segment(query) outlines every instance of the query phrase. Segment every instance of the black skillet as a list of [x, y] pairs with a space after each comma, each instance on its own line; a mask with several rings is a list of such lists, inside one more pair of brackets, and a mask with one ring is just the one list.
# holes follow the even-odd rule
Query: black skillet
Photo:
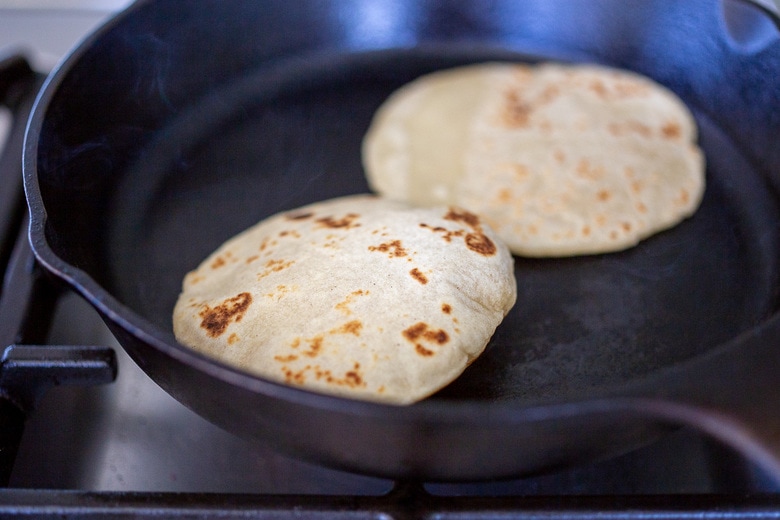
[[[727, 442], [780, 477], [780, 323], [777, 316], [780, 267], [780, 39], [776, 19], [752, 4], [735, 1], [518, 0], [468, 1], [357, 0], [161, 1], [140, 1], [85, 40], [50, 76], [31, 116], [24, 157], [24, 175], [31, 216], [31, 242], [41, 265], [92, 302], [132, 358], [161, 386], [186, 405], [225, 429], [310, 460], [369, 474], [436, 480], [464, 480], [516, 476], [619, 454], [649, 442], [678, 423], [691, 424]], [[519, 300], [480, 358], [456, 382], [424, 402], [403, 409], [318, 395], [255, 378], [207, 359], [174, 342], [170, 315], [184, 274], [224, 240], [270, 214], [334, 196], [367, 191], [360, 160], [360, 141], [375, 109], [393, 89], [428, 71], [483, 60], [539, 61], [547, 59], [603, 63], [644, 73], [676, 91], [695, 113], [708, 163], [707, 188], [702, 206], [692, 218], [626, 252], [580, 258], [541, 260], [516, 259]]]

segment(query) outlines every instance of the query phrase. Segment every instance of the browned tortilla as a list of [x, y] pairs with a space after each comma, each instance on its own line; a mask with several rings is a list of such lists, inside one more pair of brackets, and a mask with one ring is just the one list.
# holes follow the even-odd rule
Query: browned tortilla
[[700, 204], [705, 186], [704, 157], [695, 143], [698, 129], [688, 109], [676, 96], [662, 86], [636, 74], [592, 65], [582, 65], [489, 63], [446, 70], [421, 77], [398, 90], [380, 107], [364, 140], [363, 157], [367, 178], [373, 190], [385, 196], [423, 206], [455, 204], [482, 216], [515, 254], [526, 256], [563, 256], [624, 250], [651, 235], [674, 226], [694, 213]]
[[225, 243], [186, 277], [173, 316], [175, 333], [180, 342], [224, 362], [276, 381], [331, 394], [405, 405], [423, 398], [455, 379], [482, 350], [517, 297], [511, 253], [475, 215], [453, 207], [418, 209], [365, 194], [322, 202], [271, 217]]

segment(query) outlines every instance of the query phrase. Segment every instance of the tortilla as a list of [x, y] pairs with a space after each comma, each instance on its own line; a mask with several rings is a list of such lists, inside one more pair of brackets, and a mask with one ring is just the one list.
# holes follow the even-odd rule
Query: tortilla
[[705, 188], [704, 155], [696, 145], [697, 129], [693, 116], [681, 100], [663, 86], [634, 73], [592, 65], [486, 63], [436, 72], [417, 79], [393, 93], [377, 112], [363, 142], [363, 164], [371, 189], [385, 196], [420, 206], [455, 204], [479, 215], [492, 227], [515, 254], [534, 257], [591, 254], [617, 251], [636, 245], [640, 240], [676, 225], [697, 211]]
[[179, 342], [230, 365], [279, 382], [324, 393], [394, 404], [407, 404], [422, 399], [454, 380], [484, 349], [494, 331], [517, 300], [512, 255], [491, 230], [472, 214], [456, 208], [410, 208], [407, 204], [366, 195], [355, 195], [321, 202], [272, 216], [226, 242], [185, 277], [173, 314], [174, 332]]

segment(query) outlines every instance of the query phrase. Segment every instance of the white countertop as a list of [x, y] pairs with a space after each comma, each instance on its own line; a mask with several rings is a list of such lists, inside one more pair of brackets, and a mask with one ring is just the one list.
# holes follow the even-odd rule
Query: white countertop
[[42, 70], [48, 70], [82, 38], [113, 14], [130, 4], [132, 0], [0, 0], [0, 55], [12, 49], [20, 49], [26, 52], [33, 65]]

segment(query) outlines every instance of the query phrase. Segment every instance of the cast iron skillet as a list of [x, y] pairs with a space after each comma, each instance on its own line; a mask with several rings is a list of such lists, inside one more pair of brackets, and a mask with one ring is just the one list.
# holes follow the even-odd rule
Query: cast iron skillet
[[[175, 398], [225, 429], [319, 463], [376, 475], [437, 480], [464, 480], [515, 476], [618, 454], [649, 442], [675, 424], [693, 424], [751, 456], [775, 475], [780, 475], [780, 384], [775, 384], [780, 367], [778, 305], [780, 134], [780, 42], [775, 19], [754, 6], [734, 1], [483, 1], [328, 0], [202, 1], [140, 1], [83, 42], [47, 80], [30, 121], [24, 157], [24, 175], [31, 216], [31, 241], [40, 264], [92, 302], [134, 361]], [[183, 275], [224, 240], [268, 215], [318, 200], [368, 190], [360, 163], [359, 143], [375, 109], [391, 91], [419, 75], [437, 69], [483, 60], [550, 60], [602, 63], [647, 74], [677, 92], [696, 113], [707, 161], [707, 188], [702, 207], [692, 218], [626, 252], [580, 258], [541, 260], [516, 259], [519, 300], [481, 357], [455, 383], [423, 403], [401, 408], [318, 395], [253, 377], [207, 359], [177, 344], [171, 333], [171, 314]]]

